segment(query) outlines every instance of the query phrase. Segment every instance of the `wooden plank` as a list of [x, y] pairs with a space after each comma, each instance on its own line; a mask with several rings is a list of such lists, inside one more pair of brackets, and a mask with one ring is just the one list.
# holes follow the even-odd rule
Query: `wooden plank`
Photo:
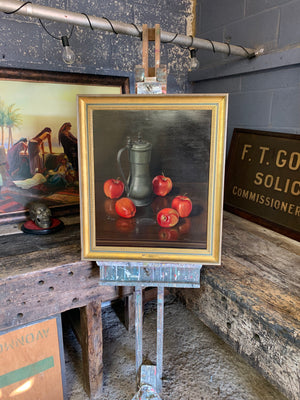
[[148, 77], [148, 44], [149, 46], [148, 39], [148, 29], [147, 24], [143, 24], [142, 44], [142, 66], [144, 69], [145, 77]]
[[0, 318], [0, 330], [30, 322], [66, 311], [67, 310], [84, 306], [94, 299], [98, 298], [99, 300], [108, 301], [132, 293], [132, 288], [121, 288], [99, 285], [98, 272], [98, 268], [79, 263], [77, 264], [58, 267], [53, 270], [39, 271], [29, 275], [18, 276], [4, 282], [0, 281], [0, 299], [1, 303]]
[[[160, 30], [160, 26], [159, 24], [155, 24], [155, 71], [160, 67], [160, 53], [161, 47]], [[157, 75], [156, 72], [155, 72], [155, 76]]]
[[207, 325], [227, 342], [253, 366], [257, 369], [273, 384], [290, 399], [295, 400], [300, 397], [298, 363], [299, 359], [300, 331], [300, 278], [299, 274], [300, 256], [300, 243], [229, 213], [225, 212], [224, 217], [222, 261], [221, 267], [213, 266], [204, 266], [201, 272], [201, 288], [192, 290], [177, 290], [176, 293], [180, 295], [186, 303], [200, 318]]
[[22, 273], [31, 272], [34, 270], [41, 270], [48, 267], [52, 267], [78, 261], [81, 261], [80, 236], [79, 225], [65, 227], [62, 231], [49, 235], [27, 235], [22, 233], [14, 235], [0, 236], [0, 246], [1, 250], [0, 259], [0, 279], [9, 276], [17, 275]]
[[284, 236], [238, 217], [226, 212], [224, 216], [223, 245], [222, 254], [243, 264], [247, 269], [247, 275], [258, 276], [262, 279], [267, 280], [293, 295], [298, 296], [300, 292], [300, 272], [298, 267], [300, 262], [300, 243]]
[[98, 397], [102, 390], [103, 372], [103, 367], [102, 356], [103, 352], [102, 333], [101, 301], [95, 300], [84, 307], [80, 308], [81, 341], [83, 366], [83, 385], [90, 398]]
[[125, 312], [125, 325], [126, 329], [130, 332], [134, 332], [135, 328], [135, 307], [134, 294], [131, 295], [127, 296], [126, 296], [124, 300]]

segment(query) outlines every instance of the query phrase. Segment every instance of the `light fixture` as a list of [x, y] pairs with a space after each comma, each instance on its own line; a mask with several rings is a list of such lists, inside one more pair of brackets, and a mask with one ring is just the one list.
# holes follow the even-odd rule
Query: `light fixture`
[[190, 48], [190, 71], [195, 70], [199, 68], [199, 62], [196, 56], [196, 49], [192, 48], [191, 50]]
[[71, 48], [69, 44], [69, 41], [67, 36], [62, 36], [61, 38], [63, 47], [62, 58], [65, 63], [69, 65], [73, 64], [75, 61], [75, 54], [73, 50]]

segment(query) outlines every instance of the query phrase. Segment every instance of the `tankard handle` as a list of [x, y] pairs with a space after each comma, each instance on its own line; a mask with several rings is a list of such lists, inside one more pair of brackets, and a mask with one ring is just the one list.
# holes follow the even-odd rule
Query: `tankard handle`
[[127, 149], [128, 149], [128, 146], [126, 146], [124, 147], [118, 151], [117, 158], [117, 162], [119, 167], [120, 173], [124, 183], [125, 187], [125, 189], [128, 196], [129, 193], [129, 188], [127, 182], [127, 178], [126, 180], [125, 175], [122, 167], [121, 160], [121, 156], [123, 152]]

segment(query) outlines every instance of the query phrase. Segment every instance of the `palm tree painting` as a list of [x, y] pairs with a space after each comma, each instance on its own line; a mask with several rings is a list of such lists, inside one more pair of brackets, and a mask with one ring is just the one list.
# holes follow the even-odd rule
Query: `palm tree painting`
[[9, 134], [8, 139], [8, 150], [13, 144], [13, 128], [19, 127], [21, 125], [22, 121], [22, 117], [20, 113], [19, 112], [20, 109], [16, 108], [15, 104], [12, 104], [8, 106], [6, 114], [6, 125], [8, 129]]
[[4, 146], [4, 131], [6, 119], [6, 114], [4, 101], [2, 100], [0, 100], [0, 118], [1, 136], [1, 146]]
[[[68, 213], [78, 209], [79, 199], [79, 191], [77, 159], [77, 94], [121, 94], [121, 88], [118, 77], [117, 83], [113, 85], [112, 80], [107, 84], [107, 79], [99, 78], [99, 85], [94, 75], [85, 79], [85, 75], [74, 78], [74, 74], [53, 74], [42, 71], [28, 71], [28, 81], [22, 72], [13, 71], [3, 71], [0, 67], [0, 168], [0, 223], [26, 219], [26, 213], [32, 201], [43, 201], [49, 207], [63, 213]], [[66, 146], [61, 140], [62, 133], [69, 141]], [[63, 129], [66, 125], [72, 127], [70, 131]], [[76, 143], [71, 149], [70, 138]]]

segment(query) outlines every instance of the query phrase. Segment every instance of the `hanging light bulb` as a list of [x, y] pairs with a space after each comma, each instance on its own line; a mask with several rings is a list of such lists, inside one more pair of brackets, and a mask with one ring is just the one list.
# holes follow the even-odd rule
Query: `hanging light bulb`
[[73, 64], [75, 61], [75, 54], [71, 48], [70, 49], [69, 41], [67, 36], [62, 36], [61, 38], [63, 46], [62, 58], [65, 63], [69, 65]]
[[199, 62], [196, 56], [196, 49], [192, 48], [194, 49], [190, 49], [190, 58], [191, 56], [190, 65], [190, 71], [198, 69], [200, 64], [199, 63]]

